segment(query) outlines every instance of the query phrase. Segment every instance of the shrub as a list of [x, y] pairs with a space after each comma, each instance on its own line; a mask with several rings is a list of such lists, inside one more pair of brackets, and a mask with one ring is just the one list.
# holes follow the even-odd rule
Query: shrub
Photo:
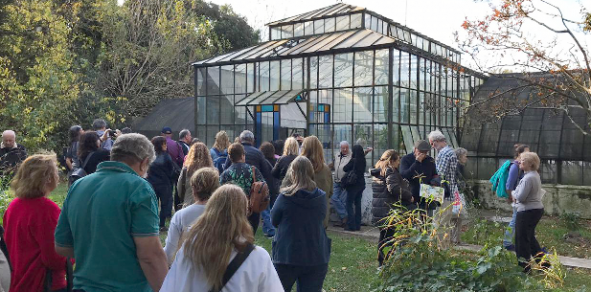
[[580, 227], [580, 214], [576, 213], [566, 212], [565, 210], [560, 217], [561, 219], [564, 223], [567, 229], [571, 231], [575, 231], [579, 229]]
[[553, 270], [543, 272], [534, 269], [534, 273], [542, 276], [528, 277], [518, 265], [514, 254], [504, 250], [501, 246], [486, 246], [476, 254], [463, 254], [457, 251], [440, 249], [436, 235], [438, 230], [431, 219], [416, 211], [408, 212], [392, 211], [389, 217], [385, 219], [382, 227], [392, 228], [395, 232], [388, 242], [392, 247], [388, 248], [386, 260], [380, 274], [381, 286], [373, 292], [400, 291], [406, 292], [421, 291], [447, 292], [460, 291], [502, 292], [507, 291], [547, 291], [561, 286], [564, 278], [564, 271], [558, 262], [551, 261], [555, 266]]

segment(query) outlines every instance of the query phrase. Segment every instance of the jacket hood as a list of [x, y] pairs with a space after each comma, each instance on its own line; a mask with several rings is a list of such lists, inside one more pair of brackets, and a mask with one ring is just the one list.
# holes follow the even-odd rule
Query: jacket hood
[[303, 208], [309, 209], [317, 207], [323, 203], [325, 203], [325, 192], [317, 188], [313, 191], [301, 190], [297, 191], [294, 195], [290, 196], [285, 196], [287, 201], [300, 207]]

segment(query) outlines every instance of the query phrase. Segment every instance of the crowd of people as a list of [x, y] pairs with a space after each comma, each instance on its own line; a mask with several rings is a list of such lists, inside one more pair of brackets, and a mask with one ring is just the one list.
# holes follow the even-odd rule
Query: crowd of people
[[[217, 132], [212, 149], [192, 137], [189, 130], [180, 130], [179, 141], [172, 140], [172, 128], [164, 127], [160, 135], [150, 139], [129, 129], [113, 131], [100, 119], [93, 122], [93, 131], [84, 131], [80, 125], [72, 126], [65, 160], [71, 174], [83, 169], [81, 177], [70, 176], [68, 195], [61, 209], [47, 197], [57, 186], [59, 179], [57, 157], [49, 155], [33, 155], [27, 158], [25, 149], [16, 143], [16, 134], [12, 131], [3, 132], [1, 154], [19, 152], [15, 165], [17, 171], [11, 183], [16, 198], [9, 206], [4, 216], [6, 255], [11, 268], [3, 270], [0, 256], [0, 286], [9, 291], [69, 291], [70, 285], [65, 276], [74, 262], [73, 291], [290, 291], [296, 282], [298, 291], [321, 291], [331, 255], [331, 240], [326, 233], [332, 206], [339, 218], [335, 225], [352, 232], [360, 230], [362, 225], [361, 202], [366, 185], [366, 173], [372, 177], [372, 223], [380, 227], [392, 208], [422, 209], [448, 234], [439, 234], [443, 248], [459, 243], [463, 216], [449, 207], [459, 200], [467, 154], [465, 149], [453, 149], [440, 131], [432, 131], [426, 140], [416, 141], [413, 152], [403, 156], [393, 149], [384, 151], [373, 168], [368, 169], [365, 156], [374, 149], [343, 141], [339, 143], [340, 150], [328, 165], [325, 159], [323, 145], [317, 137], [293, 135], [284, 141], [263, 142], [257, 149], [253, 132], [245, 130], [231, 143], [226, 131]], [[520, 146], [506, 183], [514, 205], [515, 247], [518, 258], [529, 260], [541, 251], [533, 232], [543, 213], [541, 182], [538, 174], [539, 158], [525, 146]], [[249, 202], [253, 186], [262, 182], [270, 195], [267, 209], [256, 212]], [[442, 204], [421, 198], [421, 185], [431, 185], [445, 188], [445, 195]], [[265, 249], [254, 245], [254, 237], [261, 221], [264, 235], [273, 238], [271, 257]], [[379, 248], [394, 231], [381, 227]], [[159, 236], [167, 231], [164, 248]], [[384, 254], [379, 250], [378, 262], [383, 264]], [[437, 151], [436, 159], [429, 155], [433, 148]], [[526, 268], [525, 260], [518, 263]]]

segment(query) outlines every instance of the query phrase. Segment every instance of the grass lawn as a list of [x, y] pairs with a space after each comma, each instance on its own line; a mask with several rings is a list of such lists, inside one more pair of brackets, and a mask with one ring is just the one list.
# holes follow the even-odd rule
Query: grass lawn
[[[329, 236], [332, 240], [332, 250], [328, 273], [324, 285], [324, 291], [361, 292], [370, 291], [379, 285], [379, 278], [377, 272], [376, 243], [359, 238], [343, 236], [337, 233], [329, 232]], [[552, 217], [544, 217], [537, 229], [537, 235], [542, 245], [548, 248], [554, 247], [560, 255], [566, 255], [578, 257], [591, 257], [591, 246], [587, 243], [591, 241], [591, 220], [581, 220], [581, 227], [577, 232], [581, 236], [576, 238], [578, 242], [571, 239], [564, 239], [565, 234], [570, 234], [565, 223], [560, 218]], [[505, 224], [497, 224], [486, 221], [475, 221], [470, 224], [467, 231], [462, 236], [462, 241], [475, 244], [496, 243], [500, 244]], [[585, 285], [590, 290], [579, 290], [583, 291], [591, 291], [591, 270], [581, 269], [568, 269], [564, 287], [565, 291], [576, 291]], [[61, 207], [66, 196], [67, 190], [67, 184], [63, 183], [52, 193], [51, 198]], [[271, 254], [271, 239], [264, 237], [260, 229], [255, 238], [256, 244], [262, 246]], [[473, 253], [466, 251], [458, 251], [458, 253], [470, 258], [475, 257]], [[163, 243], [167, 234], [163, 233], [160, 237]]]
[[[591, 258], [591, 220], [579, 220], [580, 228], [575, 231], [570, 231], [567, 227], [563, 219], [559, 217], [554, 217], [544, 216], [536, 228], [536, 236], [542, 247], [546, 247], [548, 250], [555, 249], [559, 255], [583, 258]], [[462, 236], [462, 241], [468, 243], [482, 245], [486, 243], [502, 243], [504, 231], [507, 224], [475, 220], [469, 225], [467, 230]]]

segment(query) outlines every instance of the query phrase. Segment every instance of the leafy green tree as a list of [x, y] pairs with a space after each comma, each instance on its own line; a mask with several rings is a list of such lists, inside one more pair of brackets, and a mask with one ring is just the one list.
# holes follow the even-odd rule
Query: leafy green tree
[[235, 13], [230, 5], [224, 5], [220, 6], [214, 3], [198, 0], [196, 1], [187, 1], [187, 4], [190, 4], [191, 9], [198, 17], [203, 16], [212, 22], [216, 35], [221, 39], [229, 42], [229, 49], [235, 50], [248, 47], [256, 44], [260, 39], [260, 31], [254, 29], [248, 25], [246, 18]]
[[69, 35], [72, 29], [60, 13], [62, 7], [50, 1], [36, 0], [18, 0], [3, 6], [2, 13], [5, 18], [0, 25], [0, 104], [0, 124], [3, 129], [13, 129], [19, 134], [19, 142], [30, 148], [40, 145], [48, 149], [56, 148], [57, 141], [50, 138], [62, 124], [69, 122], [68, 114], [64, 109], [78, 97], [80, 75], [73, 71], [72, 55], [69, 49]]

